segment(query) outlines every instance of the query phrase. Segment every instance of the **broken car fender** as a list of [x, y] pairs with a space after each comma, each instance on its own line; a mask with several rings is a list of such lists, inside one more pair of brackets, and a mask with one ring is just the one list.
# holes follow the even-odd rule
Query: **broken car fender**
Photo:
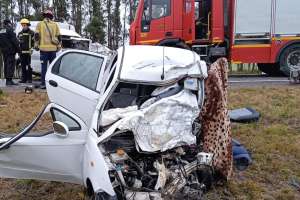
[[83, 175], [85, 184], [87, 187], [87, 182], [88, 178], [91, 182], [93, 187], [94, 192], [103, 191], [112, 196], [116, 196], [110, 180], [109, 175], [108, 173], [109, 169], [99, 148], [97, 142], [93, 136], [92, 137], [90, 132], [85, 147], [84, 157], [83, 164]]

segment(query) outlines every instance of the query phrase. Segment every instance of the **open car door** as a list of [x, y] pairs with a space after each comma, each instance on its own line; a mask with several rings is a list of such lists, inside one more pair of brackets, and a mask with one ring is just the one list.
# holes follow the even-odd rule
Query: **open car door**
[[[82, 164], [84, 148], [86, 142], [87, 132], [87, 128], [84, 122], [75, 115], [62, 107], [58, 105], [51, 103], [44, 110], [35, 120], [20, 133], [12, 137], [3, 136], [0, 140], [0, 177], [27, 179], [33, 179], [68, 182], [73, 183], [83, 184], [82, 175]], [[51, 126], [47, 125], [50, 131], [34, 133], [40, 121], [47, 122]], [[45, 117], [48, 113], [48, 117], [44, 118]]]
[[46, 83], [47, 91], [50, 101], [55, 103], [71, 111], [75, 114], [81, 117], [84, 122], [89, 126], [96, 106], [100, 95], [100, 89], [99, 89], [105, 64], [106, 64], [107, 57], [103, 55], [90, 52], [71, 50], [63, 53], [50, 65], [46, 75]]

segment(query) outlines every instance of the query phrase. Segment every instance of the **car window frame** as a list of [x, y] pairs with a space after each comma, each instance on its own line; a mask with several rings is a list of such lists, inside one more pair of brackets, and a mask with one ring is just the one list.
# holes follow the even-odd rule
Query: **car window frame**
[[[145, 22], [151, 21], [151, 16], [152, 18], [151, 14], [151, 10], [152, 2], [151, 0], [145, 0], [144, 2], [142, 16], [141, 21], [142, 23]], [[145, 10], [149, 9], [149, 12], [147, 16], [146, 15], [145, 11], [147, 11]], [[148, 6], [150, 7], [146, 9], [146, 6]]]
[[103, 86], [104, 90], [104, 92], [106, 92], [111, 84], [116, 74], [117, 68], [117, 62], [115, 62], [112, 67], [112, 69], [111, 67], [109, 73], [108, 77], [105, 82]]
[[103, 70], [102, 76], [102, 80], [99, 82], [100, 86], [100, 93], [102, 94], [106, 91], [107, 87], [106, 88], [107, 82], [108, 82], [112, 72], [111, 72], [116, 66], [118, 60], [118, 56], [117, 52], [114, 52], [107, 60], [105, 67]]
[[[39, 121], [41, 118], [47, 111], [46, 111], [49, 105], [49, 104], [45, 106], [44, 106], [42, 110], [27, 127], [26, 125], [25, 128], [19, 133], [11, 137], [9, 137], [8, 141], [4, 142], [5, 143], [0, 143], [0, 151], [5, 150], [10, 148], [10, 146], [22, 138], [27, 136], [34, 127]], [[45, 135], [37, 136], [38, 137], [42, 137], [49, 134], [43, 134]]]
[[[82, 128], [79, 122], [75, 119], [69, 115], [65, 112], [61, 110], [60, 109], [55, 107], [51, 107], [50, 110], [51, 116], [53, 120], [53, 122], [57, 121], [55, 116], [54, 111], [55, 110], [65, 115], [75, 122], [76, 123], [78, 127], [68, 127], [69, 129], [69, 131], [81, 131], [82, 129]], [[67, 123], [66, 125], [68, 126]], [[64, 123], [63, 121], [62, 123]]]
[[[97, 55], [83, 52], [73, 51], [69, 51], [71, 52], [67, 52], [60, 57], [59, 60], [56, 61], [51, 70], [51, 73], [55, 75], [65, 79], [81, 86], [97, 93], [100, 94], [100, 89], [98, 85], [99, 83], [99, 79], [102, 73], [102, 71], [106, 64], [107, 60], [107, 58], [103, 56], [99, 55], [101, 54]], [[64, 56], [68, 55], [69, 54], [82, 54], [87, 56], [91, 56], [103, 59], [103, 61], [99, 71], [96, 83], [96, 85], [95, 89], [93, 89], [82, 84], [77, 81], [75, 81], [56, 72], [57, 69], [59, 71], [61, 64], [61, 62]], [[57, 65], [59, 65], [58, 69], [57, 66]]]
[[[54, 134], [54, 130], [40, 135], [30, 135], [30, 132], [45, 114], [49, 111], [51, 115], [51, 109], [54, 108], [64, 113], [78, 123], [80, 127], [80, 130], [75, 130], [80, 132], [84, 131], [88, 131], [87, 127], [86, 126], [82, 120], [78, 116], [67, 110], [66, 111], [75, 116], [71, 117], [70, 115], [60, 109], [64, 109], [64, 108], [54, 103], [48, 103], [47, 105], [43, 106], [43, 108], [42, 109], [29, 125], [25, 126], [20, 132], [14, 135], [10, 134], [5, 135], [5, 136], [0, 138], [0, 139], [7, 138], [8, 138], [8, 140], [4, 142], [0, 143], [0, 152], [3, 150], [9, 149], [11, 145], [12, 145], [24, 137], [29, 137], [33, 138], [42, 137], [52, 134]], [[78, 120], [74, 119], [74, 117], [78, 118]], [[71, 133], [74, 130], [70, 130]]]
[[153, 4], [153, 0], [151, 0], [150, 11], [150, 17], [151, 21], [160, 19], [171, 16], [172, 15], [171, 11], [172, 13], [172, 1], [170, 0], [166, 0], [169, 1], [169, 8], [168, 11], [167, 9], [168, 13], [167, 15], [164, 15], [158, 18], [153, 18], [152, 14], [154, 14], [152, 12], [153, 8], [152, 10], [153, 6], [152, 8]]

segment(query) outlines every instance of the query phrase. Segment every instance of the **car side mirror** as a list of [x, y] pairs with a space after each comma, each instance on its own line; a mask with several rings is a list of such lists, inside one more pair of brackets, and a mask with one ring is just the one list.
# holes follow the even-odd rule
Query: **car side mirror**
[[53, 122], [53, 126], [54, 134], [60, 137], [62, 137], [66, 138], [69, 134], [69, 129], [67, 125], [62, 122], [58, 121], [54, 121], [56, 122]]

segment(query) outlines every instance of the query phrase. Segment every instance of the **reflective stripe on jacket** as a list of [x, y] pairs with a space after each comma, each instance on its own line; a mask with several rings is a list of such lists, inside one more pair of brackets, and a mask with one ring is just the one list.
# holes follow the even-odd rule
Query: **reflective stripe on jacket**
[[19, 32], [18, 37], [20, 44], [21, 52], [24, 53], [31, 53], [31, 51], [34, 45], [34, 32], [32, 30], [28, 29], [29, 30], [21, 30], [23, 31]]

